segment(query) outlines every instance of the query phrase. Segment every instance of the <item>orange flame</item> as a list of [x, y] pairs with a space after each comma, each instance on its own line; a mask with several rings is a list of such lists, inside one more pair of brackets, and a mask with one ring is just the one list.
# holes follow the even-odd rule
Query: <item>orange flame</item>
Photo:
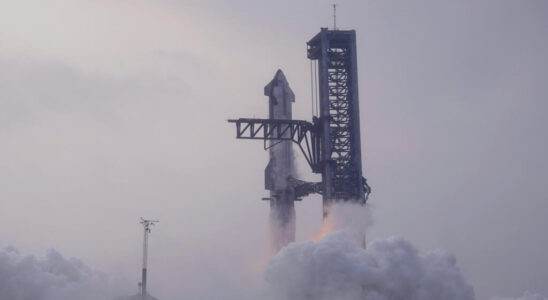
[[327, 219], [324, 219], [320, 228], [318, 232], [312, 239], [313, 242], [317, 242], [319, 241], [326, 236], [333, 232], [337, 230], [337, 226], [333, 219], [329, 218], [325, 218]]

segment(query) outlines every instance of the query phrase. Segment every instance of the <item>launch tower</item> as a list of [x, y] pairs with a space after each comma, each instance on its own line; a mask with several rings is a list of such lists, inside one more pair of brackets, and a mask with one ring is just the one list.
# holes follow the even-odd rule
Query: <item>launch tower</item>
[[[258, 119], [242, 118], [228, 121], [236, 124], [236, 137], [240, 139], [254, 139], [263, 140], [266, 146], [268, 140], [271, 148], [285, 141], [290, 141], [297, 145], [314, 173], [322, 174], [322, 181], [317, 183], [306, 182], [294, 178], [290, 173], [278, 174], [277, 181], [284, 181], [292, 195], [285, 198], [290, 203], [288, 207], [293, 211], [293, 201], [312, 193], [322, 194], [324, 218], [328, 215], [330, 204], [336, 201], [348, 201], [364, 205], [371, 190], [363, 176], [361, 149], [357, 62], [356, 35], [355, 30], [329, 30], [323, 27], [307, 44], [307, 57], [313, 62], [314, 68], [312, 73], [318, 75], [313, 77], [313, 95], [316, 94], [318, 112], [316, 116], [312, 116], [312, 122], [291, 119], [291, 114], [279, 117], [270, 113], [270, 119]], [[274, 152], [277, 156], [291, 153], [277, 150]], [[290, 160], [290, 157], [284, 157], [282, 161]], [[271, 160], [273, 154], [271, 149]]]
[[329, 30], [323, 27], [320, 32], [307, 43], [308, 47], [307, 55], [309, 59], [317, 61], [317, 66], [319, 97], [319, 126], [317, 134], [321, 140], [320, 147], [320, 167], [322, 176], [324, 207], [331, 201], [351, 201], [365, 203], [369, 190], [365, 179], [362, 175], [358, 82], [356, 42], [356, 35], [354, 30]]

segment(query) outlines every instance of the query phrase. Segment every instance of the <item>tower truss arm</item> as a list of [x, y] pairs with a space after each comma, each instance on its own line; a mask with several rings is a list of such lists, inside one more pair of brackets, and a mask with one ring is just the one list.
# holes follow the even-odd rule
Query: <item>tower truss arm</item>
[[305, 158], [312, 169], [313, 172], [318, 173], [322, 172], [320, 164], [320, 138], [316, 124], [301, 120], [256, 119], [242, 118], [228, 121], [236, 124], [236, 138], [241, 139], [249, 139], [277, 141], [291, 141], [298, 145]]

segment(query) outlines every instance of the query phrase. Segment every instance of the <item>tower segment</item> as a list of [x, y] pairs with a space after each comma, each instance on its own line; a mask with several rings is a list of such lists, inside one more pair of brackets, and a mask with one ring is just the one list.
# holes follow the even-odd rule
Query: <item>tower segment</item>
[[324, 209], [333, 201], [348, 201], [365, 203], [369, 190], [365, 179], [362, 175], [358, 82], [356, 42], [356, 35], [354, 30], [329, 30], [323, 27], [320, 32], [307, 43], [308, 47], [307, 55], [309, 59], [317, 61], [318, 75], [320, 136], [321, 141], [320, 150], [321, 156], [320, 160], [322, 180], [324, 187], [323, 193]]

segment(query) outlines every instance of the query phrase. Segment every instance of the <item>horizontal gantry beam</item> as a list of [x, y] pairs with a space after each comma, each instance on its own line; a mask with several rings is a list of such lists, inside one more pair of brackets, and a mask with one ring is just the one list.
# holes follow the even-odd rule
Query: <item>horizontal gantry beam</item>
[[319, 164], [320, 152], [320, 143], [316, 125], [307, 121], [299, 120], [256, 119], [248, 118], [234, 119], [227, 121], [236, 124], [236, 138], [241, 139], [251, 139], [267, 141], [292, 141], [298, 145], [314, 173], [322, 173]]

